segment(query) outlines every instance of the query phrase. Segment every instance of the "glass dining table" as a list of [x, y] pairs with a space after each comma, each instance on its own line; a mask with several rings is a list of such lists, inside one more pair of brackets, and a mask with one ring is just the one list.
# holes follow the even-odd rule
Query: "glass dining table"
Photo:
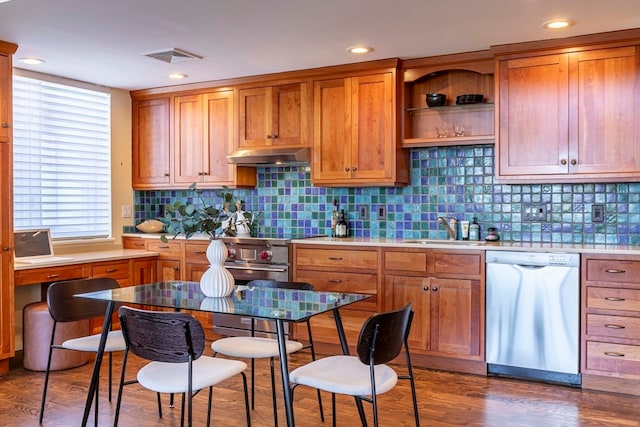
[[271, 320], [275, 321], [279, 349], [287, 426], [295, 426], [293, 413], [292, 390], [289, 383], [289, 375], [288, 360], [285, 348], [285, 322], [300, 322], [319, 314], [332, 311], [343, 353], [348, 355], [349, 351], [339, 311], [340, 308], [371, 297], [366, 294], [344, 293], [273, 288], [239, 286], [231, 296], [222, 298], [206, 297], [201, 291], [198, 282], [182, 281], [167, 281], [74, 295], [78, 297], [107, 301], [104, 322], [98, 352], [96, 356], [83, 416], [82, 427], [86, 426], [92, 403], [95, 397], [106, 340], [106, 332], [110, 329], [112, 316], [117, 305], [136, 304], [157, 308], [167, 308], [175, 310], [195, 310], [213, 313], [222, 313]]

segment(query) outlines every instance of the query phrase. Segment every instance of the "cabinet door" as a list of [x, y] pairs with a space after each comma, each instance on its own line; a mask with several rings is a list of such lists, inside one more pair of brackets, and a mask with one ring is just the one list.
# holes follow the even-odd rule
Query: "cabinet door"
[[[1, 142], [0, 147], [0, 174], [2, 178], [0, 182], [0, 308], [0, 375], [8, 371], [8, 365], [5, 361], [14, 355], [14, 332], [15, 328], [14, 321], [14, 275], [12, 258], [13, 254], [13, 237], [12, 184], [12, 155], [10, 143]], [[2, 101], [2, 89], [0, 87], [0, 105]]]
[[483, 332], [481, 327], [480, 304], [480, 282], [476, 280], [452, 279], [444, 279], [432, 277], [430, 281], [431, 291], [431, 351], [451, 355], [474, 356], [482, 356], [480, 337]]
[[497, 174], [499, 178], [520, 175], [567, 174], [569, 159], [568, 146], [568, 55], [550, 55], [544, 56], [500, 61], [498, 73], [499, 97], [499, 125]]
[[157, 262], [157, 271], [158, 281], [166, 281], [181, 280], [180, 267], [180, 260], [175, 260], [159, 259]]
[[132, 100], [132, 184], [134, 189], [140, 189], [170, 185], [170, 97]]
[[296, 84], [276, 86], [272, 88], [271, 124], [272, 134], [271, 144], [279, 146], [307, 145], [308, 141], [308, 115], [307, 83], [296, 83]]
[[359, 77], [350, 78], [351, 104], [351, 145], [350, 162], [344, 166], [351, 168], [351, 177], [358, 179], [375, 179], [388, 180], [393, 179], [395, 150], [394, 131], [393, 79], [391, 72]]
[[203, 151], [204, 138], [203, 99], [201, 95], [187, 95], [174, 97], [174, 134], [173, 177], [172, 182], [176, 184], [190, 184], [194, 182], [201, 182], [204, 171], [203, 160], [204, 156]]
[[570, 75], [569, 79], [570, 119], [569, 138], [570, 142], [570, 162], [569, 169], [571, 173], [588, 174], [639, 174], [640, 168], [640, 77], [640, 48], [634, 46], [612, 49], [607, 49], [569, 54]]
[[257, 88], [242, 89], [238, 91], [239, 107], [239, 148], [271, 145], [266, 142], [272, 138], [270, 109], [271, 91], [271, 87], [261, 87]]
[[132, 259], [132, 275], [131, 279], [132, 285], [138, 285], [151, 283], [156, 282], [157, 278], [157, 260], [154, 258], [144, 258], [140, 259]]
[[12, 120], [11, 113], [12, 100], [10, 95], [12, 92], [12, 78], [11, 57], [0, 53], [0, 143], [10, 141]]
[[352, 136], [350, 116], [351, 108], [351, 100], [348, 83], [349, 79], [333, 79], [314, 82], [314, 149], [312, 174], [315, 181], [343, 181], [350, 177], [351, 159], [351, 140]]
[[404, 307], [407, 303], [411, 302], [414, 313], [408, 341], [410, 350], [430, 350], [431, 325], [430, 310], [431, 293], [430, 289], [429, 278], [425, 277], [414, 277], [390, 275], [385, 275], [385, 289], [391, 289], [392, 295], [391, 301], [386, 303], [391, 305], [388, 309], [396, 309]]
[[204, 127], [206, 133], [203, 148], [203, 158], [206, 162], [203, 171], [203, 181], [223, 185], [234, 185], [235, 171], [236, 166], [228, 162], [226, 156], [233, 151], [233, 116], [234, 112], [233, 91], [229, 90], [204, 95], [205, 115], [206, 120]]

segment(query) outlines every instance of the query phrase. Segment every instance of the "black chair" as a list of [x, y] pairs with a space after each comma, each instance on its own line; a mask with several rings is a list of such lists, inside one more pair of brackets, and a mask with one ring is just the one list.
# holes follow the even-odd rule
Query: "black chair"
[[[84, 293], [119, 288], [118, 283], [112, 278], [93, 278], [56, 282], [50, 285], [47, 290], [47, 303], [53, 322], [46, 372], [39, 419], [40, 424], [42, 424], [51, 365], [53, 350], [71, 350], [97, 353], [101, 334], [95, 334], [67, 340], [58, 345], [54, 344], [56, 329], [58, 323], [70, 322], [104, 316], [107, 302], [74, 297], [74, 294]], [[109, 401], [111, 401], [112, 365], [112, 353], [116, 351], [123, 351], [125, 347], [125, 341], [120, 331], [110, 331], [106, 343], [105, 350], [109, 355]], [[95, 402], [95, 424], [98, 425], [98, 396], [96, 391]]]
[[[120, 322], [126, 345], [117, 402], [114, 425], [117, 426], [122, 398], [123, 386], [129, 383], [138, 382], [141, 386], [158, 393], [182, 393], [182, 417], [184, 421], [185, 398], [186, 394], [188, 426], [192, 426], [192, 399], [197, 392], [205, 387], [209, 388], [207, 419], [207, 427], [210, 424], [213, 386], [238, 374], [242, 375], [243, 382], [247, 425], [251, 425], [247, 383], [244, 371], [248, 367], [244, 362], [204, 356], [205, 337], [202, 325], [190, 314], [178, 312], [147, 311], [128, 307], [120, 307], [119, 312]], [[136, 381], [124, 381], [129, 352], [150, 361], [138, 371]], [[161, 406], [158, 413], [162, 417]]]
[[[398, 310], [376, 314], [367, 319], [360, 332], [357, 347], [358, 356], [339, 355], [323, 358], [300, 367], [290, 372], [290, 380], [294, 388], [302, 384], [332, 393], [333, 427], [336, 423], [335, 394], [350, 395], [372, 404], [374, 425], [378, 427], [378, 418], [377, 395], [390, 391], [397, 383], [398, 378], [410, 380], [414, 410], [415, 424], [419, 427], [419, 417], [413, 372], [407, 342], [413, 313], [410, 302], [406, 307]], [[394, 369], [386, 365], [400, 354], [404, 345], [408, 375], [398, 376]]]
[[[256, 331], [255, 319], [251, 319], [250, 336], [241, 336], [222, 338], [214, 341], [211, 345], [215, 355], [220, 354], [232, 357], [251, 359], [251, 407], [254, 408], [255, 392], [255, 359], [269, 358], [271, 375], [272, 399], [275, 427], [278, 424], [274, 364], [274, 359], [279, 356], [279, 349], [277, 340], [269, 337], [255, 337]], [[271, 280], [254, 280], [247, 283], [248, 288], [259, 287], [313, 291], [313, 286], [305, 282], [287, 282]], [[315, 350], [313, 344], [310, 322], [306, 320], [309, 341], [308, 345], [296, 341], [286, 340], [286, 349], [288, 354], [309, 348], [312, 360], [316, 360]], [[318, 389], [318, 399], [321, 417], [324, 422], [324, 419], [321, 396]]]

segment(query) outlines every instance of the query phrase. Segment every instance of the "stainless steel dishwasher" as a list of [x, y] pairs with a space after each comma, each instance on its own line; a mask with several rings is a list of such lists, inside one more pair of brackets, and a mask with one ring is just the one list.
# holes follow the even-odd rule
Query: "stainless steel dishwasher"
[[579, 254], [528, 252], [486, 251], [486, 356], [489, 374], [527, 378], [579, 386], [581, 382], [579, 371]]

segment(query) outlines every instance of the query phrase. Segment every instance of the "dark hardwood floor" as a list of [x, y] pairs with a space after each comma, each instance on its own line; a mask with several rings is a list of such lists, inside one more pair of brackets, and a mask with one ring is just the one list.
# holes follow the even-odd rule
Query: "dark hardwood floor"
[[[628, 395], [599, 392], [519, 380], [458, 374], [420, 369], [416, 369], [421, 424], [428, 426], [640, 426], [640, 398]], [[44, 374], [16, 367], [0, 379], [0, 426], [37, 426]], [[80, 426], [92, 363], [82, 367], [52, 373], [48, 400], [43, 426]], [[180, 426], [180, 407], [168, 409], [168, 398], [164, 399], [164, 418], [158, 418], [155, 396], [137, 385], [126, 386], [120, 420], [120, 426]], [[228, 380], [214, 389], [214, 404], [212, 426], [245, 426], [240, 378]], [[381, 426], [412, 426], [413, 420], [408, 382], [401, 380], [396, 388], [379, 398]], [[298, 426], [330, 426], [330, 395], [324, 395], [326, 419], [324, 424], [320, 421], [315, 391], [300, 387], [295, 390], [295, 415]], [[268, 367], [268, 361], [258, 361], [256, 408], [252, 413], [253, 426], [273, 426]], [[360, 425], [352, 398], [338, 395], [338, 426], [355, 426]], [[103, 369], [101, 379], [100, 426], [112, 425], [115, 406], [115, 394], [112, 404], [107, 401], [107, 370]], [[196, 396], [194, 404], [194, 425], [206, 425], [206, 392]], [[308, 355], [301, 354], [292, 357], [290, 365], [295, 366], [308, 360]], [[131, 378], [142, 362], [134, 357], [129, 371]], [[282, 397], [279, 393], [280, 410], [279, 417], [280, 425], [285, 425]], [[120, 373], [121, 357], [115, 356], [114, 372]]]

